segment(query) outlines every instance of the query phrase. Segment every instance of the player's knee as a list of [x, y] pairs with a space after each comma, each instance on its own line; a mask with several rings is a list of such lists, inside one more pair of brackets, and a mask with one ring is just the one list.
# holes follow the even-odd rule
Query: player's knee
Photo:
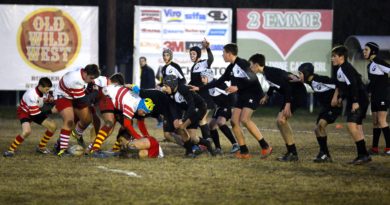
[[74, 125], [74, 121], [72, 120], [66, 120], [65, 122], [64, 120], [64, 125], [68, 128], [70, 129], [73, 128]]
[[226, 124], [226, 122], [224, 121], [217, 121], [218, 128], [219, 127], [220, 127]]
[[277, 122], [277, 125], [282, 126], [280, 125], [285, 125], [287, 122], [288, 121], [284, 118], [278, 118], [276, 122]]
[[22, 134], [23, 138], [27, 138], [31, 133], [31, 129], [27, 129], [23, 131]]
[[105, 126], [111, 128], [113, 128], [114, 124], [114, 122], [110, 120], [106, 120], [105, 122]]
[[57, 129], [57, 126], [55, 122], [53, 121], [49, 123], [47, 128], [50, 132], [54, 133]]

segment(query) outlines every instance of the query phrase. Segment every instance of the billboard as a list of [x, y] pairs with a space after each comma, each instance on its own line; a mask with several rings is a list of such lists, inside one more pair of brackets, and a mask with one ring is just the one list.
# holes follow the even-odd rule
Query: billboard
[[[304, 62], [311, 62], [314, 64], [316, 73], [329, 76], [331, 75], [331, 64], [330, 60], [331, 56], [332, 38], [332, 18], [333, 14], [332, 10], [312, 10], [290, 9], [237, 9], [237, 43], [239, 47], [239, 56], [247, 58], [256, 53], [260, 53], [265, 55], [267, 65], [280, 68], [297, 74], [298, 66]], [[261, 81], [262, 85], [267, 84], [262, 79]]]
[[[152, 67], [156, 73], [159, 67], [163, 66], [162, 54], [163, 48], [170, 48], [173, 52], [173, 61], [180, 65], [188, 81], [190, 77], [190, 69], [193, 64], [190, 59], [189, 54], [189, 48], [193, 46], [201, 46], [201, 43], [205, 37], [211, 43], [210, 47], [214, 56], [214, 61], [212, 68], [217, 76], [221, 75], [227, 65], [222, 58], [222, 49], [224, 45], [231, 42], [232, 10], [224, 8], [204, 8], [174, 7], [140, 6], [135, 6], [134, 25], [134, 54], [133, 77], [133, 83], [140, 84], [140, 68], [138, 60], [140, 56], [146, 56], [148, 65]], [[202, 59], [207, 59], [206, 50], [203, 50]]]
[[0, 90], [25, 90], [36, 86], [41, 77], [49, 77], [55, 86], [63, 74], [71, 69], [85, 66], [87, 64], [94, 63], [98, 64], [98, 7], [72, 6], [4, 5], [0, 5], [0, 44], [2, 47], [0, 50], [0, 61], [3, 65], [0, 69]]

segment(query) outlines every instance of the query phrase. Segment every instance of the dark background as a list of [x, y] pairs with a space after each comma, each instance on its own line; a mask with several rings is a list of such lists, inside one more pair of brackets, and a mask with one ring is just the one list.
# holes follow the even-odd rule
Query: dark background
[[[390, 35], [390, 1], [384, 0], [227, 0], [223, 1], [219, 0], [182, 0], [178, 1], [148, 0], [1, 0], [0, 4], [24, 4], [47, 5], [86, 5], [99, 7], [99, 62], [104, 74], [108, 75], [114, 73], [114, 67], [118, 67], [118, 71], [125, 73], [127, 82], [130, 82], [132, 73], [133, 27], [133, 23], [134, 5], [167, 6], [210, 7], [224, 7], [233, 9], [233, 31], [236, 29], [235, 8], [267, 8], [290, 9], [333, 9], [333, 44], [343, 44], [346, 38], [351, 35]], [[12, 91], [0, 91], [0, 105], [15, 105], [16, 92]], [[233, 32], [233, 43], [236, 39], [235, 32]]]

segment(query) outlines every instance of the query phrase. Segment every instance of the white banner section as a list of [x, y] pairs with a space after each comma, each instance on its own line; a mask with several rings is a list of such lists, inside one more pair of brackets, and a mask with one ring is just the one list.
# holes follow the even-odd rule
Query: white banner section
[[98, 7], [84, 6], [60, 6], [18, 5], [0, 5], [0, 61], [2, 64], [0, 70], [0, 90], [24, 90], [36, 86], [40, 77], [49, 77], [52, 81], [55, 86], [63, 74], [72, 69], [81, 67], [93, 63], [98, 64]]
[[[148, 65], [154, 69], [156, 74], [159, 67], [163, 66], [162, 54], [163, 48], [170, 48], [173, 52], [173, 61], [180, 65], [189, 83], [190, 77], [190, 70], [193, 64], [190, 59], [189, 54], [189, 49], [193, 46], [200, 46], [205, 37], [211, 43], [210, 47], [214, 56], [214, 61], [211, 67], [218, 78], [224, 72], [225, 68], [228, 64], [223, 61], [222, 54], [223, 46], [231, 41], [232, 13], [232, 9], [222, 8], [202, 8], [180, 7], [163, 7], [141, 6], [135, 6], [134, 25], [134, 54], [133, 77], [133, 83], [140, 84], [140, 74], [139, 57], [143, 56], [147, 58]], [[206, 49], [202, 49], [202, 59], [207, 59]]]

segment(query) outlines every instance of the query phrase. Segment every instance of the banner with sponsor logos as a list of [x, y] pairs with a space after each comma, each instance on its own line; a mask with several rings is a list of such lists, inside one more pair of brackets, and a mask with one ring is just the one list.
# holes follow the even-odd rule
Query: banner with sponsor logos
[[98, 8], [87, 6], [50, 6], [28, 5], [0, 5], [0, 44], [2, 47], [0, 50], [0, 62], [2, 62], [0, 70], [0, 90], [24, 90], [36, 86], [41, 77], [49, 77], [55, 86], [63, 74], [71, 69], [82, 67], [91, 63], [98, 63]]
[[[330, 60], [331, 56], [332, 36], [332, 18], [333, 14], [332, 10], [326, 10], [272, 9], [237, 9], [237, 41], [239, 48], [239, 56], [247, 58], [256, 53], [260, 53], [265, 55], [267, 65], [277, 67], [297, 74], [298, 66], [304, 62], [310, 62], [314, 64], [316, 73], [329, 76], [331, 75], [331, 64]], [[259, 75], [262, 86], [268, 88], [267, 84]]]
[[[214, 56], [214, 63], [211, 65], [218, 77], [223, 73], [227, 65], [222, 58], [222, 50], [224, 45], [231, 42], [232, 9], [222, 8], [201, 8], [179, 7], [164, 7], [142, 6], [135, 6], [134, 45], [133, 83], [140, 84], [140, 68], [138, 59], [142, 56], [146, 56], [148, 65], [157, 72], [158, 68], [163, 66], [162, 54], [163, 48], [170, 48], [173, 52], [173, 61], [180, 65], [188, 81], [190, 80], [190, 70], [193, 64], [190, 59], [189, 54], [189, 48], [193, 46], [200, 46], [205, 37], [211, 43], [210, 47]], [[202, 59], [207, 59], [207, 54], [205, 48], [202, 52]]]

